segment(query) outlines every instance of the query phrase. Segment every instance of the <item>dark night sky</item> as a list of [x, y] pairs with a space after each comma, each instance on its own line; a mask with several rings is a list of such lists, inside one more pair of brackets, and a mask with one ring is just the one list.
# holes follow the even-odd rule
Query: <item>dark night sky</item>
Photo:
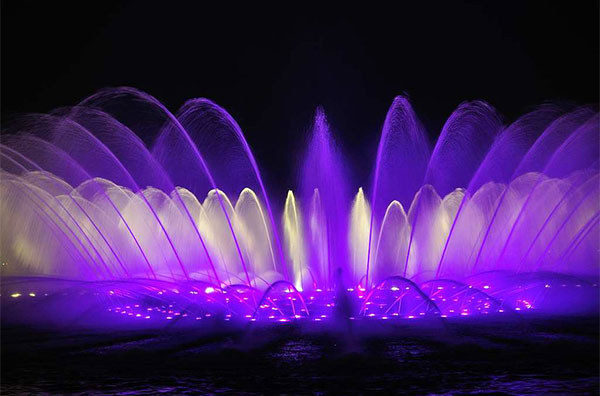
[[451, 111], [463, 100], [485, 99], [510, 120], [544, 101], [572, 101], [579, 104], [598, 102], [598, 1], [529, 2], [398, 2], [394, 5], [365, 3], [353, 8], [347, 5], [326, 8], [305, 3], [258, 8], [258, 1], [242, 8], [234, 3], [191, 2], [186, 6], [140, 1], [124, 3], [106, 1], [65, 4], [6, 0], [2, 2], [2, 116], [4, 121], [24, 112], [45, 112], [60, 106], [71, 105], [102, 87], [128, 85], [150, 92], [174, 111], [189, 97], [209, 97], [227, 109], [242, 127], [270, 184], [286, 189], [295, 183], [287, 178], [293, 175], [315, 107], [322, 104], [344, 149], [351, 158], [361, 184], [368, 175], [386, 110], [396, 94], [407, 93], [433, 140]]

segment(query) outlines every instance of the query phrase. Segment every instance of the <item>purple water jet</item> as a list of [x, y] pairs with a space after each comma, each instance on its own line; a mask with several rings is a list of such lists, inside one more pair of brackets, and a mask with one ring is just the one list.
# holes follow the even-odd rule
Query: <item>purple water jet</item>
[[402, 321], [516, 314], [531, 311], [568, 314], [598, 311], [599, 114], [591, 107], [566, 110], [553, 106], [543, 106], [505, 126], [492, 106], [480, 101], [462, 103], [448, 118], [434, 147], [430, 147], [425, 130], [406, 97], [395, 98], [384, 122], [371, 181], [364, 190], [353, 181], [346, 160], [321, 108], [317, 109], [299, 175], [298, 194], [290, 190], [285, 200], [271, 201], [254, 156], [238, 124], [228, 112], [207, 99], [192, 99], [174, 114], [149, 95], [131, 88], [105, 89], [74, 107], [20, 118], [2, 133], [0, 195], [3, 320], [57, 326], [63, 324], [108, 327], [206, 326], [211, 323], [370, 320]]

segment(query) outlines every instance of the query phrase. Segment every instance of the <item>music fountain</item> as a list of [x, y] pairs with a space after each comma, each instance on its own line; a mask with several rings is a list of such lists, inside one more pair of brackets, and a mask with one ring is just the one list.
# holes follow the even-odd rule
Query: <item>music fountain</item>
[[406, 97], [396, 97], [387, 113], [375, 158], [359, 158], [356, 167], [372, 167], [371, 184], [356, 186], [345, 158], [334, 141], [324, 111], [317, 109], [296, 184], [286, 197], [269, 195], [253, 153], [235, 119], [210, 99], [192, 99], [174, 114], [150, 95], [131, 88], [104, 89], [73, 107], [21, 117], [2, 132], [0, 151], [1, 160], [0, 201], [3, 323], [43, 327], [109, 329], [200, 328], [217, 323], [230, 326], [284, 326], [294, 323], [361, 323], [364, 328], [384, 320], [401, 324], [492, 318], [497, 320], [535, 312], [567, 315], [597, 313], [599, 255], [599, 118], [595, 107], [561, 108], [546, 104], [506, 125], [492, 106], [480, 101], [464, 102], [449, 116], [435, 144], [430, 144], [425, 130]]

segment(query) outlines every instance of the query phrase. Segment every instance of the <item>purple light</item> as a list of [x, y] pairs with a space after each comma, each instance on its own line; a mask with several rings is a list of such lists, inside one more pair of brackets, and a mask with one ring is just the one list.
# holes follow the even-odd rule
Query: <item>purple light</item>
[[[396, 97], [388, 111], [372, 167], [374, 177], [364, 190], [354, 183], [345, 159], [338, 149], [323, 110], [317, 110], [296, 190], [289, 193], [281, 213], [274, 212], [255, 160], [238, 123], [222, 108], [206, 99], [189, 100], [175, 116], [150, 95], [128, 88], [116, 88], [91, 96], [65, 116], [33, 116], [38, 122], [0, 145], [4, 176], [0, 181], [5, 204], [0, 217], [19, 229], [5, 231], [7, 261], [19, 277], [38, 267], [39, 275], [56, 274], [40, 283], [26, 282], [3, 295], [16, 305], [39, 303], [35, 309], [60, 315], [96, 307], [116, 323], [136, 318], [150, 319], [149, 312], [177, 323], [206, 318], [236, 322], [239, 318], [285, 322], [297, 319], [336, 319], [446, 318], [518, 311], [563, 312], [598, 311], [597, 271], [600, 212], [598, 208], [598, 114], [589, 107], [562, 113], [545, 107], [525, 115], [506, 127], [490, 105], [478, 101], [461, 104], [447, 120], [434, 146], [406, 97]], [[122, 116], [147, 120], [146, 128], [155, 132], [153, 147], [146, 147]], [[63, 279], [74, 281], [66, 288]]]

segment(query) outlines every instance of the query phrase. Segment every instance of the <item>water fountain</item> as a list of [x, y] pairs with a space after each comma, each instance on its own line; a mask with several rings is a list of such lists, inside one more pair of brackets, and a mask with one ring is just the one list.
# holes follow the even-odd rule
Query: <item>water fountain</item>
[[225, 110], [207, 99], [189, 100], [175, 115], [152, 96], [131, 88], [104, 89], [75, 106], [19, 119], [3, 132], [0, 147], [0, 206], [3, 321], [56, 326], [129, 327], [203, 326], [206, 322], [255, 323], [352, 321], [401, 321], [511, 315], [532, 312], [571, 314], [597, 311], [599, 256], [599, 116], [593, 107], [566, 109], [545, 105], [506, 126], [493, 108], [482, 101], [464, 102], [449, 116], [432, 150], [425, 130], [406, 97], [396, 97], [387, 113], [374, 164], [372, 183], [364, 188], [353, 185], [348, 165], [333, 138], [323, 109], [316, 111], [297, 191], [289, 191], [285, 201], [268, 195], [256, 161], [239, 125]]

